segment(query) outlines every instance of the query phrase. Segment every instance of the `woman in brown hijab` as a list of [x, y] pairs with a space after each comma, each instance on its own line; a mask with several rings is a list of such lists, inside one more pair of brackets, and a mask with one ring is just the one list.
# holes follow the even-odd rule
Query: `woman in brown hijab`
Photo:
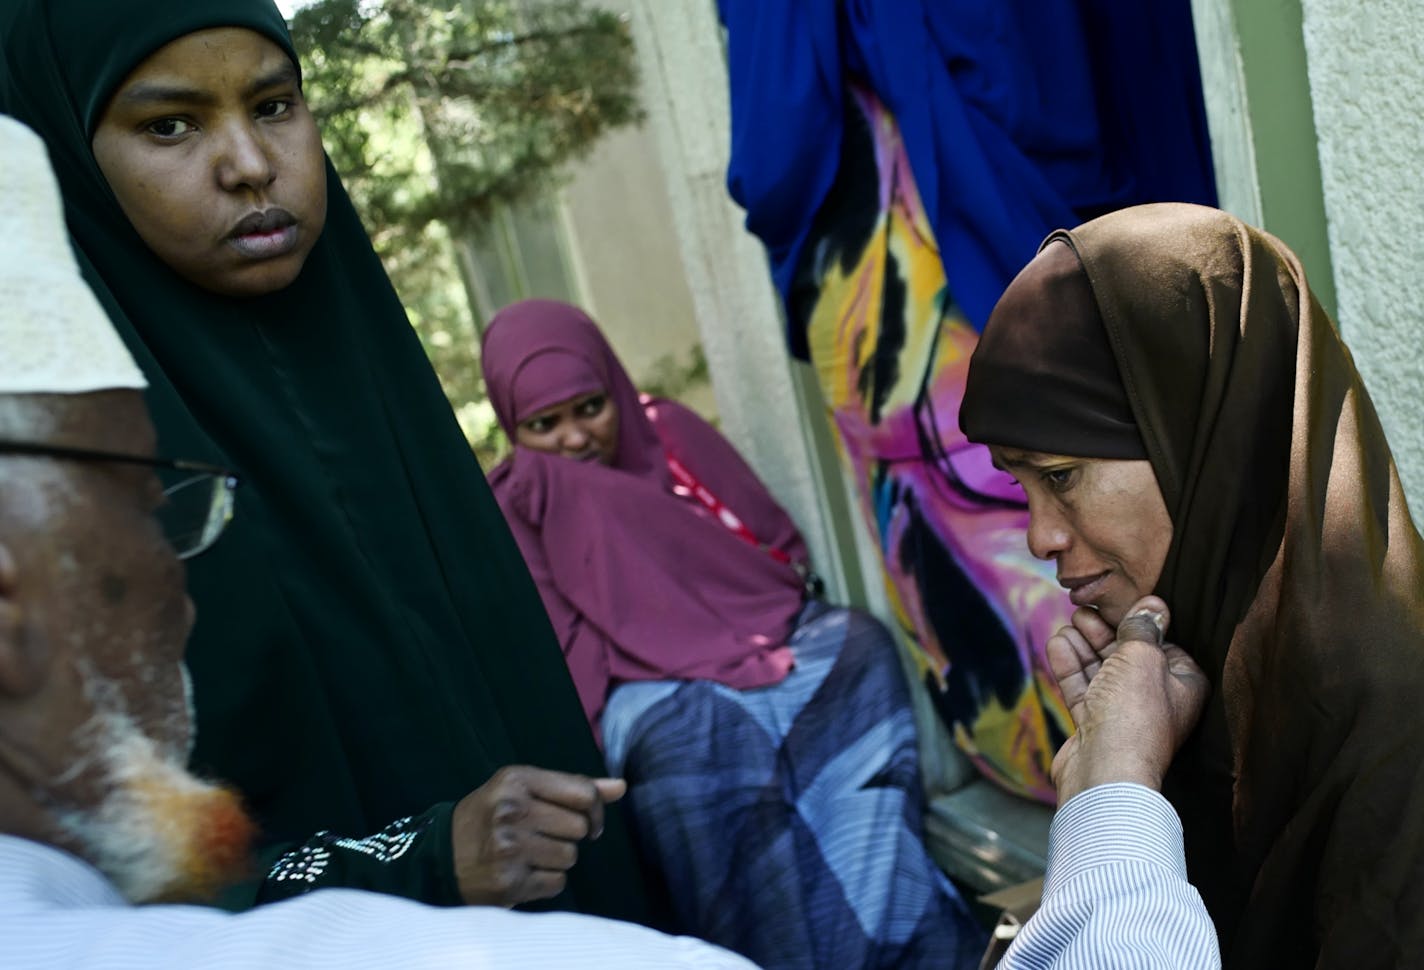
[[1079, 629], [1109, 631], [1136, 596], [1155, 591], [1173, 611], [1169, 638], [1189, 651], [1213, 681], [1214, 695], [1203, 724], [1175, 761], [1163, 788], [1183, 817], [1190, 874], [1214, 916], [1228, 967], [1424, 967], [1424, 558], [1375, 409], [1332, 322], [1311, 293], [1298, 259], [1278, 239], [1211, 208], [1170, 204], [1129, 208], [1051, 236], [997, 305], [972, 360], [960, 422], [969, 439], [989, 444], [998, 462], [1018, 476], [1030, 497], [1030, 549], [1055, 563], [1079, 610]]

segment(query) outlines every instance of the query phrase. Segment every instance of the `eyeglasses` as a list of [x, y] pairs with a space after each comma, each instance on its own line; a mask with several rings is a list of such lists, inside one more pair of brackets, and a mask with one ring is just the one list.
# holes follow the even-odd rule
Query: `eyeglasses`
[[233, 517], [234, 509], [234, 491], [240, 483], [239, 477], [229, 469], [201, 462], [159, 458], [26, 442], [0, 441], [0, 454], [13, 454], [83, 461], [115, 462], [148, 467], [154, 471], [162, 484], [165, 501], [155, 514], [166, 538], [180, 559], [189, 559], [205, 551], [215, 543]]

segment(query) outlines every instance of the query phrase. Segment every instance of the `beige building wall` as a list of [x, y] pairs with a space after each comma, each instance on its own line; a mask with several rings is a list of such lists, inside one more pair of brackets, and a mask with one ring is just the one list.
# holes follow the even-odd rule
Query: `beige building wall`
[[[591, 154], [574, 168], [571, 182], [559, 193], [558, 206], [573, 284], [586, 310], [598, 322], [636, 383], [645, 387], [664, 379], [668, 373], [686, 369], [701, 348], [696, 312], [683, 265], [654, 132], [648, 125], [614, 132], [601, 140]], [[705, 380], [682, 389], [678, 398], [715, 423], [720, 420], [711, 381]], [[585, 0], [590, 3], [631, 18], [630, 0]], [[642, 70], [641, 101], [645, 106], [656, 96], [646, 67]]]
[[1318, 142], [1324, 201], [1341, 326], [1385, 426], [1417, 522], [1424, 522], [1424, 319], [1424, 7], [1416, 0], [1302, 0], [1303, 33]]
[[1335, 317], [1369, 389], [1396, 458], [1416, 523], [1424, 522], [1424, 270], [1424, 180], [1419, 176], [1424, 149], [1424, 24], [1418, 0], [1276, 0], [1192, 0], [1221, 206], [1282, 237], [1301, 257], [1316, 293]]
[[[586, 310], [597, 320], [634, 379], [641, 386], [656, 380], [668, 366], [686, 368], [700, 344], [691, 294], [687, 284], [670, 213], [664, 179], [650, 131], [645, 127], [610, 134], [576, 170], [572, 181], [560, 195], [570, 264]], [[710, 382], [703, 381], [681, 395], [684, 402], [715, 421], [718, 411]]]

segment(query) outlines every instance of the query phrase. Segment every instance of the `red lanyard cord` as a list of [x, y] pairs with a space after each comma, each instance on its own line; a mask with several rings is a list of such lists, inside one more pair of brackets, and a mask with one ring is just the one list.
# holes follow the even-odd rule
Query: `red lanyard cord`
[[773, 547], [759, 540], [734, 512], [692, 474], [682, 463], [669, 454], [666, 462], [674, 481], [673, 492], [680, 496], [693, 498], [706, 508], [717, 521], [748, 544], [761, 549], [778, 562], [791, 565], [792, 559], [785, 551]]

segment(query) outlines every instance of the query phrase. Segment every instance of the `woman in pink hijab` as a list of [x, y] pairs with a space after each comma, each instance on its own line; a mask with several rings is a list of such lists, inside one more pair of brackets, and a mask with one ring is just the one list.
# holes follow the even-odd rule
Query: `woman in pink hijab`
[[794, 524], [724, 437], [690, 410], [672, 401], [641, 397], [596, 325], [578, 308], [554, 301], [530, 299], [499, 311], [485, 335], [482, 360], [489, 397], [515, 451], [489, 478], [539, 588], [590, 722], [604, 743], [611, 771], [625, 775], [638, 841], [665, 877], [683, 929], [738, 951], [767, 968], [973, 967], [983, 950], [983, 932], [924, 849], [917, 752], [908, 696], [892, 640], [882, 625], [863, 612], [828, 606], [815, 598], [805, 544]]

